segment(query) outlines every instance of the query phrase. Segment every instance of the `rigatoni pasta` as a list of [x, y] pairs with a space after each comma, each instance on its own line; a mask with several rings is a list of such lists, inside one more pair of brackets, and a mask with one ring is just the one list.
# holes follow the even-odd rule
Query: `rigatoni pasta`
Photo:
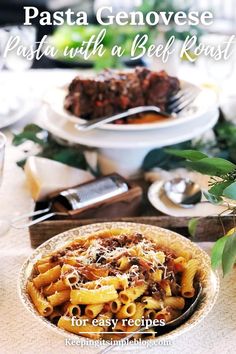
[[192, 260], [189, 260], [183, 273], [181, 280], [181, 292], [182, 296], [187, 297], [185, 298], [190, 298], [194, 296], [195, 290], [193, 283], [194, 279], [195, 276], [199, 265], [198, 260], [194, 259], [190, 259]]
[[95, 304], [91, 305], [87, 305], [85, 309], [85, 315], [89, 317], [87, 318], [95, 318], [102, 310], [104, 306], [104, 304]]
[[143, 297], [142, 297], [141, 301], [144, 305], [145, 309], [153, 309], [157, 310], [158, 309], [162, 309], [164, 306], [163, 301], [160, 299], [158, 300], [154, 298], [151, 296], [145, 296]]
[[143, 294], [147, 288], [147, 284], [144, 284], [137, 286], [129, 288], [129, 289], [124, 290], [119, 293], [119, 297], [120, 301], [124, 304], [127, 304], [135, 300]]
[[134, 316], [134, 315], [136, 311], [136, 304], [134, 303], [127, 303], [129, 304], [124, 304], [126, 305], [121, 306], [120, 310], [116, 313], [116, 317], [119, 319], [128, 318]]
[[185, 305], [185, 301], [183, 297], [174, 297], [170, 296], [172, 297], [166, 297], [164, 300], [164, 306], [167, 307], [169, 306], [173, 308], [174, 309], [178, 309], [182, 310], [183, 309]]
[[70, 291], [70, 295], [71, 303], [74, 304], [96, 304], [105, 303], [111, 301], [112, 301], [118, 298], [118, 294], [114, 286], [112, 285], [110, 286], [102, 286], [101, 288], [89, 290], [90, 289], [73, 289]]
[[58, 264], [56, 267], [50, 269], [43, 273], [41, 273], [36, 277], [33, 280], [33, 282], [36, 288], [40, 288], [58, 280], [61, 274], [61, 268]]
[[43, 297], [39, 291], [34, 285], [32, 282], [28, 282], [27, 286], [27, 290], [35, 306], [40, 314], [41, 315], [45, 317], [47, 317], [51, 315], [53, 311], [53, 306]]
[[70, 317], [65, 316], [61, 316], [58, 322], [58, 327], [64, 329], [68, 331], [76, 334], [80, 334], [86, 337], [93, 339], [99, 339], [100, 337], [100, 335], [103, 330], [103, 328], [99, 326], [94, 326], [91, 324], [82, 325], [78, 326], [73, 326], [72, 322]]
[[48, 300], [53, 307], [60, 305], [64, 303], [70, 299], [70, 290], [63, 290], [59, 292], [56, 292], [53, 294], [47, 297]]
[[68, 302], [64, 304], [63, 309], [63, 313], [68, 316], [70, 317], [75, 316], [79, 317], [81, 314], [81, 310], [79, 306], [71, 304], [72, 303]]
[[[118, 229], [114, 230], [107, 230], [83, 239], [76, 240], [63, 248], [44, 257], [35, 264], [33, 274], [27, 285], [27, 291], [37, 311], [60, 328], [73, 333], [94, 339], [105, 338], [121, 338], [132, 332], [136, 333], [141, 327], [145, 326], [145, 321], [159, 321], [163, 320], [167, 323], [180, 315], [189, 304], [188, 299], [194, 297], [199, 262], [190, 256], [187, 251], [177, 250], [160, 245], [139, 233], [132, 233], [127, 230]], [[155, 336], [155, 331], [151, 329], [149, 337]]]
[[43, 288], [43, 294], [46, 296], [52, 295], [56, 293], [61, 291], [70, 289], [70, 287], [64, 284], [63, 280], [61, 279], [57, 281], [53, 283], [52, 283], [47, 286]]

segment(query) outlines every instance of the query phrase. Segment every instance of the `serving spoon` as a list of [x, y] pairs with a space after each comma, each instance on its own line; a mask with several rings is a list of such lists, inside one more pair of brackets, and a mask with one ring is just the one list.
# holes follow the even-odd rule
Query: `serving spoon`
[[[184, 208], [191, 208], [195, 205], [201, 202], [202, 196], [202, 192], [200, 187], [198, 184], [187, 178], [175, 178], [173, 179], [165, 182], [163, 185], [162, 189], [165, 195], [171, 202]], [[207, 202], [209, 201], [204, 201]]]
[[[164, 329], [178, 326], [190, 317], [194, 311], [200, 299], [200, 297], [202, 293], [202, 286], [199, 282], [197, 293], [194, 300], [191, 305], [187, 308], [187, 310], [178, 317], [175, 319], [169, 322], [165, 325]], [[131, 339], [134, 335], [143, 333], [144, 332], [148, 332], [149, 329], [158, 328], [160, 327], [152, 326], [147, 326], [149, 327], [144, 327], [135, 332], [130, 333], [128, 336], [119, 340], [120, 343], [125, 342], [129, 339]], [[104, 349], [97, 353], [100, 354], [104, 354], [109, 352], [114, 349], [118, 345], [116, 344], [111, 344]]]
[[[207, 199], [202, 196], [202, 193], [204, 196], [204, 192], [198, 184], [187, 178], [175, 178], [165, 182], [163, 185], [161, 190], [165, 197], [169, 200], [174, 204], [184, 208], [193, 208], [196, 204], [211, 203]], [[235, 208], [235, 204], [229, 200], [223, 200], [220, 205], [225, 206], [229, 208]], [[204, 198], [202, 201], [202, 197]]]

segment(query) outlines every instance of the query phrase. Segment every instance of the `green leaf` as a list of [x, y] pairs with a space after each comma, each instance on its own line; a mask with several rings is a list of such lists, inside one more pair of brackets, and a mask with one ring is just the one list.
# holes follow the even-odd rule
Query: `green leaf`
[[[43, 157], [57, 161], [68, 165], [73, 167], [80, 168], [86, 170], [88, 167], [83, 151], [80, 148], [71, 146], [64, 146], [59, 144], [52, 138], [48, 132], [33, 124], [30, 124], [25, 127], [23, 131], [19, 134], [15, 135], [14, 142], [15, 145], [18, 145], [22, 143], [27, 140], [30, 140], [40, 144], [41, 146], [41, 151], [37, 156]], [[17, 162], [18, 166], [23, 167], [26, 161], [25, 159], [24, 159]]]
[[223, 250], [222, 259], [222, 264], [223, 274], [224, 276], [229, 273], [232, 269], [234, 265], [236, 258], [236, 232], [235, 232], [230, 236], [228, 236]]
[[[170, 154], [166, 152], [166, 149], [158, 148], [160, 149], [155, 149], [149, 152], [146, 156], [143, 162], [142, 167], [143, 170], [147, 171], [155, 167], [157, 167], [168, 170], [174, 169], [180, 167], [184, 167], [184, 160], [177, 156], [171, 155]], [[187, 142], [176, 144], [172, 146], [172, 149], [183, 150], [189, 149], [191, 147], [191, 143], [192, 142], [188, 141]]]
[[142, 165], [142, 169], [146, 171], [147, 171], [158, 165], [163, 161], [166, 160], [166, 155], [163, 149], [153, 149], [155, 150], [151, 150], [145, 157]]
[[86, 170], [87, 166], [87, 164], [86, 160], [82, 151], [81, 151], [77, 148], [60, 146], [60, 145], [56, 143], [51, 141], [49, 145], [39, 154], [37, 155], [39, 156], [51, 159], [68, 165], [73, 167], [80, 168]]
[[207, 200], [211, 203], [215, 205], [217, 205], [221, 204], [223, 200], [222, 198], [209, 193], [210, 192], [203, 192], [204, 195]]
[[44, 145], [47, 139], [47, 137], [48, 133], [38, 126], [34, 124], [28, 124], [30, 125], [26, 125], [21, 133], [17, 134], [14, 135], [13, 142], [12, 140], [13, 145], [17, 146], [23, 143], [28, 140], [29, 140], [41, 145]]
[[[229, 156], [229, 160], [233, 162], [234, 163], [236, 163], [236, 143], [232, 144], [229, 146], [228, 152]], [[235, 139], [236, 141], [236, 136]]]
[[227, 182], [218, 182], [212, 187], [208, 190], [209, 193], [215, 196], [220, 197], [223, 195], [223, 191], [231, 184], [233, 183], [229, 181]]
[[187, 159], [188, 160], [193, 161], [197, 161], [203, 159], [203, 158], [207, 158], [208, 156], [201, 152], [196, 150], [181, 150], [169, 149], [165, 149], [166, 152], [172, 155]]
[[195, 237], [196, 233], [196, 231], [199, 220], [198, 218], [192, 218], [188, 223], [188, 229], [189, 233], [192, 237], [193, 238]]
[[223, 197], [224, 196], [228, 198], [236, 200], [236, 182], [232, 182], [234, 183], [231, 183], [228, 187], [224, 189], [223, 193]]
[[27, 160], [28, 159], [24, 159], [20, 160], [16, 162], [17, 166], [22, 167], [20, 168], [24, 168], [25, 164]]
[[235, 163], [236, 163], [236, 125], [230, 122], [219, 120], [219, 121], [214, 128], [214, 130], [216, 134], [217, 141], [217, 145], [220, 150], [221, 157], [227, 158], [229, 160]]
[[236, 167], [236, 165], [232, 163], [231, 162], [221, 158], [203, 158], [202, 160], [190, 162], [186, 162], [187, 167], [189, 167], [194, 170], [203, 174], [209, 175], [212, 176], [223, 176], [230, 172], [232, 172]]
[[211, 254], [211, 263], [212, 267], [214, 270], [221, 264], [223, 251], [225, 246], [225, 244], [229, 236], [224, 236], [217, 240], [212, 249]]

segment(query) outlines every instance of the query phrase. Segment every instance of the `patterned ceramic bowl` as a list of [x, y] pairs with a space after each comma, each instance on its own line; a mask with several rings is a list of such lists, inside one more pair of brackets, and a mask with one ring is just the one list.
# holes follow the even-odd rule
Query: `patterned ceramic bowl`
[[[180, 326], [165, 334], [158, 336], [158, 340], [172, 340], [176, 337], [191, 329], [202, 321], [207, 315], [215, 304], [219, 291], [219, 277], [211, 270], [210, 259], [206, 252], [190, 241], [182, 236], [169, 230], [153, 226], [141, 224], [117, 222], [109, 222], [84, 226], [64, 232], [52, 238], [44, 243], [34, 251], [30, 258], [24, 263], [20, 272], [19, 283], [19, 294], [24, 305], [41, 323], [67, 338], [76, 339], [76, 340], [83, 339], [83, 337], [70, 333], [59, 328], [50, 322], [45, 318], [39, 315], [32, 303], [26, 291], [26, 283], [32, 273], [34, 263], [42, 257], [64, 246], [65, 244], [81, 237], [86, 237], [96, 232], [107, 229], [119, 228], [128, 229], [135, 232], [139, 232], [147, 235], [155, 241], [174, 250], [181, 248], [191, 253], [193, 257], [199, 260], [201, 265], [200, 274], [201, 283], [203, 289], [201, 299], [196, 309], [190, 318]], [[128, 345], [121, 350], [131, 350]]]

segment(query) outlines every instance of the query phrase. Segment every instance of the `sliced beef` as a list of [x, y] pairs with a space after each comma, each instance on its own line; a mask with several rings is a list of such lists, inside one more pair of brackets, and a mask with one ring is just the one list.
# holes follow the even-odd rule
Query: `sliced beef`
[[158, 72], [153, 72], [146, 68], [137, 68], [131, 72], [120, 72], [109, 70], [104, 70], [94, 78], [86, 78], [76, 77], [69, 86], [69, 92], [65, 100], [65, 108], [76, 116], [87, 119], [109, 116], [126, 110], [134, 107], [146, 105], [155, 105], [164, 110], [166, 106], [169, 97], [179, 91], [180, 85], [178, 79], [167, 75], [164, 71]]

